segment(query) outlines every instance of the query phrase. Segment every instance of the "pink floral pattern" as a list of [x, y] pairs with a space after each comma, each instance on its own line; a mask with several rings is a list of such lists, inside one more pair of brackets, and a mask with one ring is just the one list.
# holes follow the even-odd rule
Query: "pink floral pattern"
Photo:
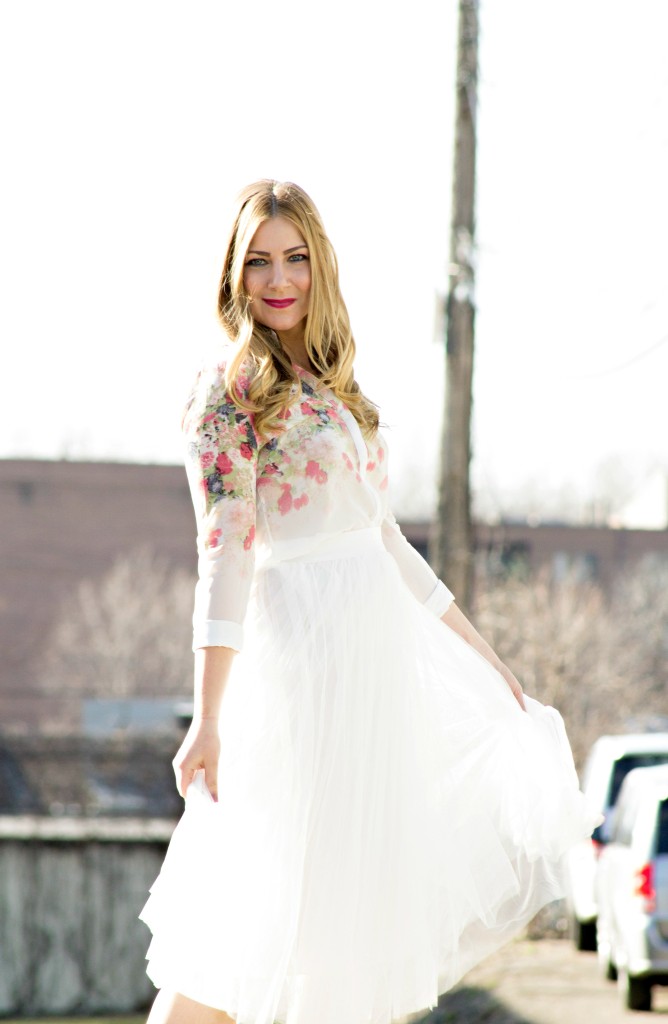
[[[252, 416], [238, 408], [225, 391], [221, 366], [200, 374], [184, 416], [184, 429], [188, 446], [188, 474], [198, 519], [199, 579], [195, 614], [205, 621], [236, 623], [238, 629], [243, 621], [255, 567], [256, 544], [264, 557], [290, 557], [305, 552], [321, 537], [383, 524], [394, 556], [402, 561], [405, 542], [387, 508], [387, 451], [381, 435], [366, 443], [346, 407], [331, 392], [321, 389], [313, 375], [298, 369], [301, 391], [283, 415], [285, 429], [266, 439], [257, 437]], [[424, 590], [436, 579], [424, 564]]]

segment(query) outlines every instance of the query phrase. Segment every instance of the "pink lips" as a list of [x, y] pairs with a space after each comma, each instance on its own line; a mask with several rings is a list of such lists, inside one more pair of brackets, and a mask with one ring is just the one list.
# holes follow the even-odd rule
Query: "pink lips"
[[263, 301], [272, 308], [281, 309], [287, 308], [293, 304], [297, 300], [293, 298], [283, 299], [270, 299], [264, 298]]

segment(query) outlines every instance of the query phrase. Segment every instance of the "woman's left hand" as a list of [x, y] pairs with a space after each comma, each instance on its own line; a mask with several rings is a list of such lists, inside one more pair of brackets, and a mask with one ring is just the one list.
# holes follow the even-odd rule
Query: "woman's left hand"
[[526, 711], [523, 692], [520, 683], [510, 669], [505, 664], [501, 663], [496, 667], [513, 694], [523, 711]]

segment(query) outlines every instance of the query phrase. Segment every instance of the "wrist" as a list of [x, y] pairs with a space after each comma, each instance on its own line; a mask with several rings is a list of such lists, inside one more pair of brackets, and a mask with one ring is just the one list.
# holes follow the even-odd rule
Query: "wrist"
[[202, 713], [197, 710], [193, 712], [192, 723], [197, 726], [201, 725], [204, 726], [213, 726], [217, 727], [219, 722], [219, 714]]

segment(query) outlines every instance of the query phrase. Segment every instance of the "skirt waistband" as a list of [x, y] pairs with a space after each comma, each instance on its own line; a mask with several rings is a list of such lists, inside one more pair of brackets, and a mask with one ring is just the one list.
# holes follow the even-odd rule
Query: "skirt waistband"
[[278, 545], [264, 558], [260, 557], [257, 568], [261, 570], [280, 564], [293, 563], [303, 563], [338, 559], [357, 556], [375, 551], [385, 551], [380, 526], [347, 531], [330, 537], [314, 538], [312, 544], [305, 550], [295, 550], [292, 544]]

